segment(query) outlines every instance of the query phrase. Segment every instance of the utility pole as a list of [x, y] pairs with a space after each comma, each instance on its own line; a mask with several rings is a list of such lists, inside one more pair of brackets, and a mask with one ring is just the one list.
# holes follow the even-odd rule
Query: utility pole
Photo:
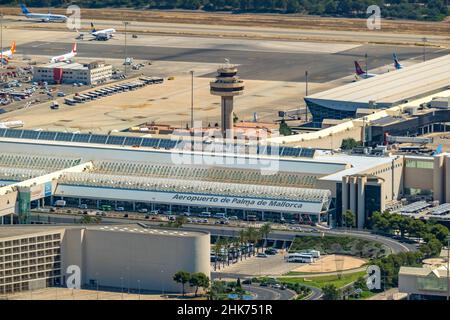
[[124, 61], [125, 65], [124, 71], [126, 77], [127, 74], [127, 60], [128, 56], [127, 51], [127, 27], [129, 23], [128, 21], [123, 21], [123, 22], [125, 29], [125, 57]]
[[[308, 96], [308, 72], [306, 69], [305, 74], [305, 97]], [[306, 104], [305, 106], [305, 120], [307, 123], [308, 119], [308, 108]]]

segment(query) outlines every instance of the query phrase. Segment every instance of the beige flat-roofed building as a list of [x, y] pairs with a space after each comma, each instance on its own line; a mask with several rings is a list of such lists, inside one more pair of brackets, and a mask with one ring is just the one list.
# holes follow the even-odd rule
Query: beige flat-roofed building
[[39, 81], [51, 83], [81, 83], [89, 85], [99, 83], [109, 79], [112, 77], [112, 66], [100, 61], [94, 61], [96, 62], [84, 63], [74, 63], [60, 62], [37, 66], [33, 67], [33, 81], [39, 82]]
[[[155, 228], [145, 228], [138, 225], [96, 225], [94, 226], [65, 226], [61, 227], [43, 226], [39, 227], [33, 226], [4, 226], [0, 228], [0, 294], [44, 288], [50, 286], [66, 286], [69, 279], [71, 266], [79, 267], [81, 271], [80, 279], [82, 287], [102, 287], [120, 289], [125, 291], [136, 290], [159, 292], [181, 292], [181, 286], [172, 280], [176, 271], [203, 272], [210, 278], [210, 233], [185, 231], [181, 229]], [[192, 289], [186, 286], [187, 291]]]

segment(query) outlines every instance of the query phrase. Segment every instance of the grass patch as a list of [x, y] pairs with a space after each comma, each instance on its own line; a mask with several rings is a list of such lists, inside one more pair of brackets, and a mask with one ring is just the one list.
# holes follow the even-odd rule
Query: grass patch
[[311, 249], [319, 250], [323, 254], [339, 254], [371, 259], [383, 257], [390, 253], [390, 249], [378, 242], [347, 236], [326, 236], [322, 237], [314, 236], [301, 236], [295, 238], [290, 248], [289, 252], [298, 252]]
[[297, 278], [278, 278], [279, 281], [285, 283], [299, 283], [310, 286], [316, 287], [322, 289], [326, 285], [330, 284], [334, 284], [337, 288], [341, 288], [355, 281], [360, 277], [364, 276], [366, 274], [365, 270], [360, 272], [357, 272], [349, 274], [343, 274], [340, 279], [337, 275], [333, 275], [305, 278], [301, 277]]

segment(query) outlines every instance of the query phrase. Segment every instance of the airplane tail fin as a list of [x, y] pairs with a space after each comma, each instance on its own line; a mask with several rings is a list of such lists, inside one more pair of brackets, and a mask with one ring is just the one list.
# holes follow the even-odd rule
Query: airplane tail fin
[[362, 69], [358, 62], [359, 61], [354, 61], [356, 73], [357, 75], [361, 75], [365, 73]]
[[77, 43], [75, 43], [73, 44], [72, 53], [77, 53]]
[[394, 52], [393, 57], [394, 61], [394, 65], [396, 69], [401, 69], [402, 67], [402, 66], [399, 62], [396, 54]]
[[14, 40], [11, 45], [11, 49], [10, 49], [12, 54], [14, 54], [16, 51], [16, 43]]
[[442, 144], [439, 144], [434, 153], [433, 154], [433, 155], [437, 155], [442, 153], [443, 152], [443, 148]]
[[91, 21], [91, 32], [96, 32], [96, 30], [93, 23]]
[[23, 14], [27, 14], [30, 13], [30, 12], [22, 2], [21, 5], [20, 3], [21, 9]]

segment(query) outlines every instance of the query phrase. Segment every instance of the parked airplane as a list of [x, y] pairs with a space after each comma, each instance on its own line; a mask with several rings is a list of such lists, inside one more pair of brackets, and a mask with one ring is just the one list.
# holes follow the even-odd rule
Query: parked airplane
[[4, 51], [0, 53], [0, 62], [1, 60], [3, 64], [7, 64], [12, 57], [16, 50], [16, 45], [15, 41], [13, 41], [9, 50]]
[[365, 79], [370, 78], [376, 76], [376, 74], [367, 73], [364, 71], [363, 70], [359, 64], [358, 61], [354, 61], [355, 66], [355, 70], [357, 77]]
[[[91, 21], [91, 31], [88, 35], [94, 37], [91, 40], [106, 41], [112, 38], [113, 38], [113, 34], [117, 32], [114, 28], [110, 28], [101, 30], [96, 30], [93, 23]], [[79, 33], [78, 37], [75, 39], [84, 39], [85, 34]]]
[[20, 4], [23, 13], [27, 19], [38, 20], [38, 21], [47, 22], [66, 22], [67, 18], [67, 16], [48, 13], [46, 14], [36, 13], [32, 13], [28, 10], [24, 4]]
[[67, 53], [63, 55], [52, 57], [50, 60], [51, 63], [62, 62], [70, 62], [77, 54], [77, 44], [75, 43], [74, 42], [71, 52]]
[[113, 37], [113, 34], [117, 31], [113, 28], [111, 28], [100, 30], [96, 30], [93, 23], [91, 21], [91, 35], [95, 37], [96, 40], [108, 40]]
[[399, 61], [396, 54], [394, 53], [393, 52], [394, 66], [396, 70], [398, 70], [403, 68], [403, 65], [399, 63]]

